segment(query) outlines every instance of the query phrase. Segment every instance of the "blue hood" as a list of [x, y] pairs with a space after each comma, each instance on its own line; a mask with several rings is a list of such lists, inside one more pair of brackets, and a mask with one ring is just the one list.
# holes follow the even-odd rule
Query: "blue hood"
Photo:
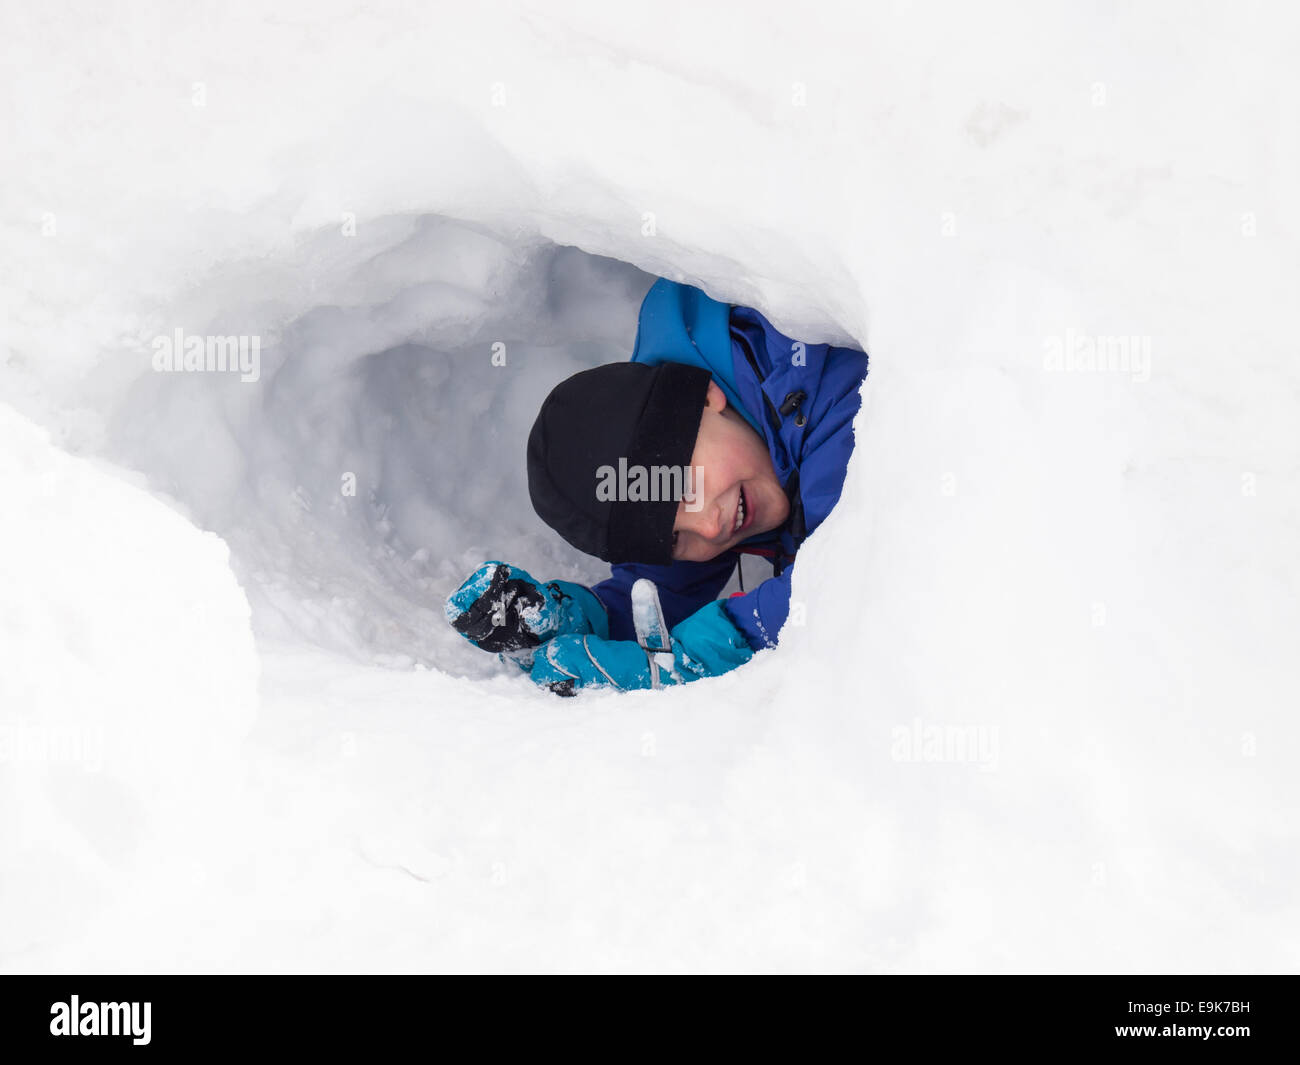
[[[631, 361], [654, 365], [666, 362], [676, 362], [697, 366], [710, 372], [723, 390], [729, 403], [738, 410], [761, 436], [765, 436], [760, 420], [761, 398], [753, 387], [746, 398], [738, 388], [730, 328], [730, 306], [712, 299], [696, 288], [660, 279], [650, 289], [643, 301], [639, 316], [637, 338]], [[750, 409], [757, 402], [758, 410]]]

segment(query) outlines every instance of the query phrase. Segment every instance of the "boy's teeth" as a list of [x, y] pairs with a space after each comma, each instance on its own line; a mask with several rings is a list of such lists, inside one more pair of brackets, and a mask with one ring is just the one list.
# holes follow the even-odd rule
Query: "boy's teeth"
[[745, 503], [742, 489], [739, 498], [737, 512], [733, 532], [739, 529], [744, 522], [745, 510]]

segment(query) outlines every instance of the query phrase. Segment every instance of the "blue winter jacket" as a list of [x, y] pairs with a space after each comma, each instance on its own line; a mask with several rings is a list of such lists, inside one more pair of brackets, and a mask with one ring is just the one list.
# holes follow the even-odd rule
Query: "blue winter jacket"
[[731, 403], [765, 439], [777, 474], [791, 501], [790, 516], [780, 529], [756, 535], [714, 559], [704, 562], [676, 561], [667, 565], [614, 564], [611, 577], [592, 588], [607, 609], [612, 640], [636, 640], [630, 605], [630, 589], [638, 577], [650, 577], [658, 587], [667, 625], [670, 629], [719, 596], [738, 563], [740, 552], [764, 555], [772, 560], [775, 574], [746, 593], [735, 593], [724, 604], [724, 609], [755, 651], [774, 646], [789, 611], [792, 561], [802, 540], [819, 526], [839, 499], [853, 442], [852, 422], [860, 404], [860, 389], [868, 370], [868, 355], [855, 349], [797, 342], [781, 334], [756, 309], [718, 303], [696, 288], [662, 279], [653, 284], [642, 304], [632, 360], [652, 365], [670, 361], [697, 365], [709, 371]]

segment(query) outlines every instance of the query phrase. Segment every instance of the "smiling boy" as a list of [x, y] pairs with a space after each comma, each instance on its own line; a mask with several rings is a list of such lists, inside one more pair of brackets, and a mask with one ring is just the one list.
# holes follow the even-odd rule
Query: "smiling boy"
[[765, 442], [727, 402], [724, 392], [710, 379], [704, 408], [691, 459], [691, 469], [697, 471], [694, 487], [697, 498], [683, 501], [678, 509], [673, 534], [672, 550], [673, 560], [708, 561], [739, 545], [742, 539], [775, 530], [783, 524], [791, 511], [789, 501], [778, 479]]
[[[540, 685], [563, 695], [591, 686], [631, 689], [689, 681], [730, 671], [775, 642], [789, 611], [790, 565], [800, 545], [837, 502], [853, 445], [852, 426], [869, 360], [856, 349], [800, 343], [780, 334], [757, 310], [715, 302], [698, 289], [660, 279], [643, 300], [632, 361], [585, 370], [556, 385], [542, 406], [528, 442], [529, 495], [539, 516], [574, 547], [612, 563], [611, 577], [591, 588], [565, 581], [540, 582], [505, 562], [486, 562], [449, 599], [446, 612], [451, 625], [478, 646], [515, 663]], [[656, 584], [672, 642], [672, 665], [656, 671], [637, 641], [630, 600], [632, 585], [643, 576]], [[744, 552], [770, 558], [775, 574], [752, 590], [717, 600]], [[634, 467], [675, 486], [673, 491], [627, 490], [623, 471]], [[620, 492], [609, 492], [609, 470], [620, 470]]]

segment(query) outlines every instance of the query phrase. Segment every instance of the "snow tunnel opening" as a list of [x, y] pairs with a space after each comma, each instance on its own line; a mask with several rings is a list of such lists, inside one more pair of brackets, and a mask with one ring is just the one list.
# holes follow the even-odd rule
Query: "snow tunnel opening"
[[607, 565], [570, 547], [538, 519], [529, 500], [524, 456], [527, 436], [543, 398], [555, 383], [584, 368], [631, 357], [640, 302], [655, 278], [632, 265], [524, 234], [504, 235], [482, 225], [434, 215], [401, 215], [375, 219], [346, 240], [335, 230], [313, 233], [280, 259], [227, 263], [157, 311], [159, 333], [179, 327], [188, 335], [255, 335], [261, 338], [258, 380], [242, 382], [236, 374], [152, 373], [137, 377], [109, 425], [110, 450], [170, 496], [201, 526], [223, 537], [252, 609], [258, 639], [314, 645], [368, 662], [399, 667], [421, 664], [472, 676], [490, 676], [501, 669], [495, 658], [473, 649], [447, 625], [442, 607], [448, 595], [485, 559], [505, 559], [540, 577], [595, 583], [609, 574]]

